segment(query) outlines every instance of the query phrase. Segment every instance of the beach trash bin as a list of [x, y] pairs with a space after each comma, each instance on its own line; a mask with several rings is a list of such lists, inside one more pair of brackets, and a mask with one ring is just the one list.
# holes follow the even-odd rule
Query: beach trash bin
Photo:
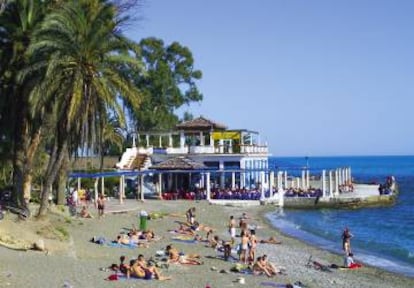
[[140, 230], [143, 231], [147, 230], [147, 226], [148, 214], [146, 211], [141, 211], [140, 214]]

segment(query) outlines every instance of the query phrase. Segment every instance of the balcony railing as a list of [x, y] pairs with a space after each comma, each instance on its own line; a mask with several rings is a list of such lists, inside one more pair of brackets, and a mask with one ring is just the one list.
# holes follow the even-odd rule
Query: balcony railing
[[264, 145], [242, 145], [238, 146], [220, 145], [212, 146], [208, 145], [202, 146], [187, 146], [187, 145], [183, 147], [152, 148], [154, 147], [144, 148], [139, 148], [139, 153], [154, 154], [159, 154], [162, 149], [162, 154], [172, 155], [170, 154], [216, 154], [268, 154], [268, 147]]

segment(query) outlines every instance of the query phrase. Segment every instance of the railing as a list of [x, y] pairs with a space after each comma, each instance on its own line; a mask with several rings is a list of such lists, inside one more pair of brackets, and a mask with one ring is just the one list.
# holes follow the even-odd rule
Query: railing
[[240, 153], [244, 154], [247, 153], [268, 153], [268, 148], [267, 146], [253, 145], [240, 145]]
[[166, 148], [166, 154], [184, 154], [188, 153], [188, 146], [183, 146], [185, 147], [170, 147]]
[[[187, 153], [195, 154], [267, 154], [269, 150], [267, 146], [251, 145], [242, 145], [238, 146], [220, 145], [212, 146], [208, 145], [202, 146], [186, 146], [182, 147], [169, 147], [162, 149], [163, 153], [168, 154], [189, 154]], [[157, 149], [152, 147], [147, 149], [143, 148], [139, 148], [139, 153], [143, 153], [150, 154], [157, 153]]]
[[196, 154], [268, 154], [268, 147], [264, 145], [242, 145], [238, 146], [220, 145], [212, 146], [208, 145], [202, 146], [187, 146], [182, 147], [170, 147], [159, 149], [151, 147], [147, 148], [140, 147], [138, 150], [140, 154], [158, 154], [162, 152], [164, 154], [189, 154], [187, 153]]
[[215, 150], [213, 146], [190, 146], [190, 153], [199, 154], [211, 154], [215, 152]]

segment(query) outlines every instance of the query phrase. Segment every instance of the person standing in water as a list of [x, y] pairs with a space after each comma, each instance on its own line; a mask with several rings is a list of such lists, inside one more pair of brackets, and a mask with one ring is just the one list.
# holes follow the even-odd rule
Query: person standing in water
[[343, 232], [342, 235], [342, 243], [343, 249], [345, 253], [345, 255], [350, 255], [348, 254], [352, 253], [351, 246], [351, 241], [350, 241], [353, 236], [353, 235], [350, 231], [348, 227], [346, 227]]

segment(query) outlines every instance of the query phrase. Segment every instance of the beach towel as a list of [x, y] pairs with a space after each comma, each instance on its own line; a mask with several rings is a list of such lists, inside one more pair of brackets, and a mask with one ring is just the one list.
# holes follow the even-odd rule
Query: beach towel
[[94, 236], [94, 237], [89, 241], [93, 243], [102, 245], [105, 244], [106, 240], [105, 238], [101, 236], [99, 237]]
[[194, 236], [186, 235], [176, 235], [178, 236], [173, 236], [171, 239], [177, 242], [181, 242], [188, 243], [192, 244], [197, 242], [194, 238]]
[[253, 275], [254, 274], [252, 270], [250, 269], [248, 264], [244, 264], [238, 263], [237, 264], [233, 266], [230, 270], [232, 272], [243, 274]]
[[230, 256], [227, 261], [223, 256], [225, 255], [217, 255], [215, 256], [206, 256], [206, 258], [215, 259], [223, 260], [226, 261], [233, 263], [237, 263], [239, 260], [239, 259], [231, 255]]
[[153, 275], [151, 273], [147, 274], [146, 274], [145, 278], [139, 278], [134, 276], [130, 276], [130, 278], [126, 278], [128, 277], [124, 274], [120, 273], [114, 273], [116, 274], [112, 274], [107, 277], [106, 280], [111, 281], [124, 280], [122, 281], [137, 280], [151, 280], [153, 279]]
[[261, 286], [274, 287], [279, 288], [283, 288], [287, 287], [287, 284], [283, 283], [271, 282], [261, 282], [260, 284]]
[[125, 248], [134, 249], [139, 247], [138, 244], [133, 243], [127, 244], [118, 243], [110, 242], [111, 243], [106, 243], [107, 246], [110, 247]]

